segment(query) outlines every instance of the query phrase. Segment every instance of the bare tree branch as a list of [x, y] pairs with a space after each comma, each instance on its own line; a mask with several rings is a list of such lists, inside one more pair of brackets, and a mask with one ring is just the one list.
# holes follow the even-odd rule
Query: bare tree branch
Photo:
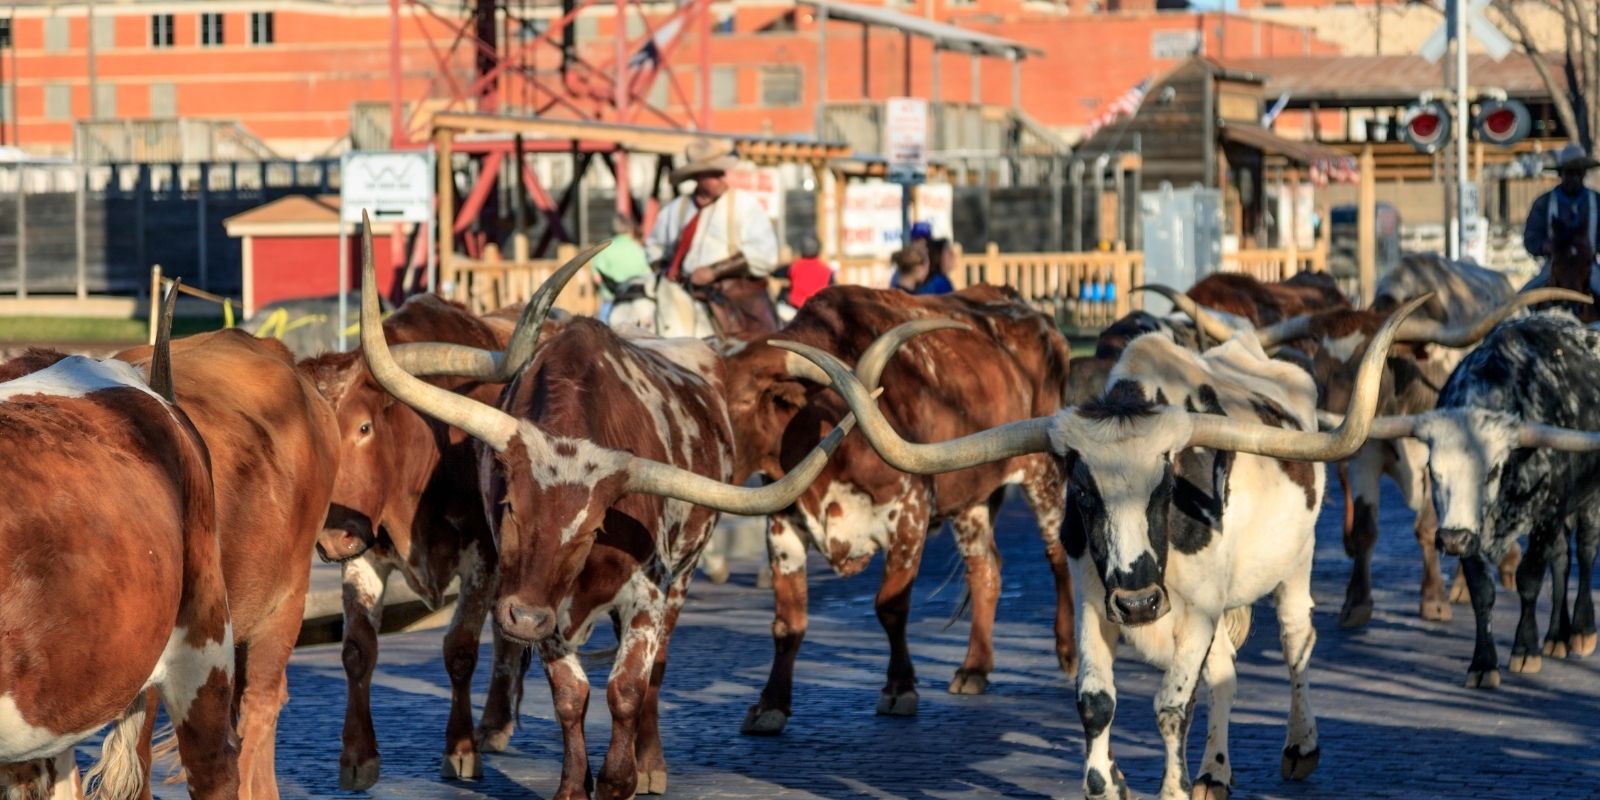
[[[1560, 80], [1554, 75], [1525, 24], [1514, 8], [1511, 0], [1495, 0], [1494, 7], [1512, 27], [1521, 48], [1529, 58], [1551, 98], [1557, 114], [1571, 142], [1578, 143], [1579, 124], [1577, 115], [1569, 95], [1569, 88], [1564, 80]], [[1571, 27], [1567, 27], [1569, 46], [1572, 38]]]

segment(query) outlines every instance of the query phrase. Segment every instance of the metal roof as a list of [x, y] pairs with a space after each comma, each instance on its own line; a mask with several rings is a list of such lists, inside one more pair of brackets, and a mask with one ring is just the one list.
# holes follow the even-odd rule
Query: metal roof
[[[1413, 55], [1389, 56], [1306, 56], [1226, 60], [1227, 67], [1248, 71], [1265, 79], [1264, 91], [1269, 101], [1285, 92], [1289, 93], [1288, 108], [1306, 108], [1314, 101], [1324, 108], [1359, 107], [1370, 105], [1405, 105], [1415, 101], [1422, 92], [1442, 88], [1444, 84], [1442, 66]], [[1513, 97], [1537, 99], [1547, 97], [1548, 93], [1530, 57], [1519, 53], [1498, 62], [1483, 54], [1469, 54], [1469, 73], [1475, 86], [1501, 88]], [[1560, 64], [1551, 61], [1552, 74], [1560, 75]]]
[[1310, 165], [1324, 159], [1346, 159], [1350, 157], [1347, 152], [1314, 142], [1290, 140], [1262, 127], [1256, 125], [1233, 123], [1221, 123], [1220, 130], [1225, 139], [1271, 154], [1279, 155], [1297, 163]]
[[798, 0], [798, 4], [825, 10], [831, 19], [896, 29], [908, 35], [931, 40], [938, 49], [971, 53], [991, 56], [1021, 58], [1045, 55], [1042, 50], [1020, 42], [965, 28], [879, 7], [866, 6], [835, 0]]

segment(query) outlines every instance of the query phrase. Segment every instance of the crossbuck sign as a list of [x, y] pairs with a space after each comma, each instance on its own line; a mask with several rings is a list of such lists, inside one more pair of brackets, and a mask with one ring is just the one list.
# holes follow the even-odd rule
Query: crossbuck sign
[[[1493, 59], [1498, 62], [1510, 54], [1514, 43], [1482, 14], [1492, 0], [1470, 0], [1465, 10], [1468, 34], [1482, 44]], [[1431, 34], [1421, 47], [1420, 54], [1431, 63], [1437, 63], [1446, 53], [1449, 35], [1455, 20], [1446, 18]]]

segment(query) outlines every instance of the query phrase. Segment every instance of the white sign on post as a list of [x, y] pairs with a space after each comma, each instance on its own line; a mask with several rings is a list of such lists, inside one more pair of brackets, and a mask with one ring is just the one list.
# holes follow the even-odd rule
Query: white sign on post
[[885, 257], [902, 247], [901, 186], [884, 182], [849, 182], [845, 188], [845, 210], [841, 232], [843, 254], [847, 256], [862, 256]]
[[932, 239], [953, 239], [953, 187], [947, 183], [926, 183], [917, 187], [916, 198], [917, 207], [915, 222], [929, 222], [932, 229]]
[[[1467, 0], [1468, 4], [1466, 10], [1468, 35], [1483, 45], [1487, 53], [1497, 62], [1503, 60], [1513, 49], [1512, 41], [1482, 14], [1492, 0]], [[1432, 32], [1419, 51], [1420, 55], [1431, 63], [1437, 63], [1445, 54], [1453, 20], [1447, 18]]]
[[743, 164], [726, 174], [726, 179], [729, 186], [757, 200], [770, 219], [776, 221], [781, 219], [783, 214], [784, 192], [781, 171], [776, 168], [761, 168]]
[[927, 173], [928, 101], [922, 98], [894, 97], [885, 101], [885, 147], [891, 179], [903, 183], [919, 182]]
[[434, 183], [434, 157], [432, 151], [384, 152], [356, 152], [346, 152], [341, 161], [341, 219], [347, 223], [359, 223], [365, 209], [375, 222], [386, 221], [421, 223], [430, 221], [433, 213]]

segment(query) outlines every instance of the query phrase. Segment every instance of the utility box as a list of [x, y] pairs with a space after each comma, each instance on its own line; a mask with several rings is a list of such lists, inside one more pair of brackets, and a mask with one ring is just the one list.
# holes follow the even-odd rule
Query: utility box
[[[1159, 190], [1140, 193], [1140, 214], [1144, 260], [1144, 282], [1164, 284], [1179, 290], [1185, 290], [1204, 277], [1220, 270], [1222, 261], [1222, 234], [1221, 192], [1197, 186], [1174, 190], [1170, 184], [1164, 182]], [[1144, 298], [1145, 309], [1152, 314], [1168, 314], [1173, 310], [1169, 301], [1159, 295], [1147, 294]]]

